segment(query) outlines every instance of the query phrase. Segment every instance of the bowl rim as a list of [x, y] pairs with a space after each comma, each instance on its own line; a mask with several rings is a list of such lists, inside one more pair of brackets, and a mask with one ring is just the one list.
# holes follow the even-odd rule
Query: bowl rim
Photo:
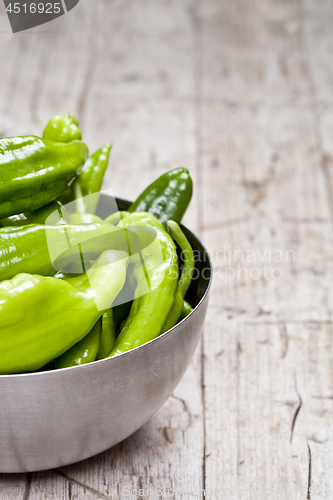
[[[154, 342], [157, 342], [168, 335], [185, 322], [193, 315], [194, 315], [206, 298], [209, 292], [212, 283], [213, 275], [213, 267], [211, 258], [206, 248], [193, 232], [181, 223], [180, 227], [185, 228], [188, 233], [197, 240], [208, 259], [208, 261], [210, 272], [210, 277], [205, 291], [202, 297], [198, 303], [188, 315], [173, 327], [157, 337], [147, 342], [128, 351], [116, 355], [110, 358], [105, 358], [81, 365], [69, 367], [43, 371], [12, 374], [0, 374], [0, 381], [6, 379], [11, 379], [48, 376], [55, 376], [60, 374], [58, 373], [68, 373], [69, 370], [87, 369], [88, 367], [100, 365], [103, 363], [111, 362], [112, 360], [117, 359], [125, 355], [128, 356], [148, 346]], [[117, 201], [122, 202], [126, 204], [131, 203], [130, 201], [116, 197]]]

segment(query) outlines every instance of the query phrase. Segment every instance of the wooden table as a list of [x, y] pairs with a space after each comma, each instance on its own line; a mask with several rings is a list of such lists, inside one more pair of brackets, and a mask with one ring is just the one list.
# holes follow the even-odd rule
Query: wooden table
[[333, 158], [333, 3], [329, 0], [184, 0], [136, 1], [84, 0], [65, 17], [33, 30], [12, 35], [2, 4], [0, 22], [0, 135], [40, 134], [47, 120], [55, 113], [71, 112], [78, 116], [91, 151], [111, 140], [115, 145], [105, 187], [111, 187], [118, 196], [133, 199], [152, 180], [171, 167], [188, 166], [194, 179], [195, 194], [184, 222], [201, 237], [214, 259], [215, 276], [203, 340], [182, 382], [160, 411], [138, 432], [106, 453], [75, 465], [41, 473], [0, 476], [0, 500], [15, 500], [160, 498], [193, 499], [237, 498], [312, 499], [333, 498], [333, 399], [332, 314], [333, 245], [332, 236], [333, 198], [332, 188]]

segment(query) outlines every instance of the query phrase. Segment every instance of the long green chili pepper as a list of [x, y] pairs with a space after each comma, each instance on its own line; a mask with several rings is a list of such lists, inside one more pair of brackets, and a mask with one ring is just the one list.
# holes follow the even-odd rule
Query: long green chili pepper
[[60, 356], [87, 335], [103, 312], [108, 309], [123, 286], [125, 281], [128, 258], [127, 253], [120, 251], [106, 251], [99, 258], [93, 266], [82, 276], [65, 280], [28, 274], [19, 274], [11, 280], [0, 282], [0, 313], [1, 317], [0, 330], [0, 374], [6, 374], [36, 370], [42, 367], [51, 360]]
[[[76, 140], [81, 140], [82, 135], [79, 126], [78, 120], [74, 116], [67, 114], [62, 115], [56, 115], [50, 119], [44, 131], [43, 136], [44, 139], [56, 142], [67, 143]], [[31, 224], [45, 224], [47, 217], [57, 209], [58, 205], [64, 205], [73, 201], [72, 189], [68, 188], [63, 194], [59, 196], [59, 199], [46, 205], [35, 211], [13, 215], [0, 221], [0, 226], [17, 226]]]
[[82, 137], [78, 121], [74, 116], [67, 114], [62, 115], [56, 115], [51, 118], [46, 127], [43, 133], [43, 139], [52, 140], [50, 141], [67, 143], [76, 140], [81, 140]]
[[[50, 119], [43, 133], [43, 139], [50, 140], [56, 142], [62, 142], [66, 143], [75, 140], [81, 140], [81, 132], [78, 126], [78, 120], [72, 115], [64, 114], [66, 115], [56, 115]], [[72, 189], [68, 188], [58, 199], [41, 208], [34, 211], [11, 216], [0, 221], [0, 226], [17, 226], [31, 224], [45, 224], [47, 217], [57, 209], [58, 205], [61, 206], [71, 202], [73, 199]]]
[[185, 300], [184, 301], [183, 308], [181, 313], [180, 320], [181, 320], [188, 316], [193, 310], [192, 306]]
[[[109, 357], [122, 353], [141, 345], [157, 337], [161, 331], [174, 302], [177, 288], [179, 275], [176, 248], [171, 238], [154, 216], [146, 213], [135, 213], [124, 218], [119, 225], [123, 227], [149, 226], [154, 228], [157, 234], [157, 238], [147, 249], [147, 253], [144, 258], [144, 267], [139, 260], [133, 272], [137, 282], [136, 295], [131, 308], [130, 314], [114, 345]], [[147, 280], [151, 284], [146, 294], [140, 295], [147, 284]], [[158, 257], [161, 251], [161, 258]]]
[[116, 338], [116, 326], [114, 321], [113, 308], [109, 308], [102, 316], [101, 321], [101, 335], [98, 353], [96, 358], [97, 360], [105, 358], [110, 352], [115, 342]]
[[179, 285], [183, 298], [185, 297], [192, 280], [195, 265], [194, 260], [194, 256], [192, 248], [186, 237], [177, 223], [170, 219], [167, 223], [168, 232], [176, 243], [178, 244], [181, 250], [181, 256], [184, 263], [181, 275], [179, 282]]
[[107, 166], [108, 165], [109, 157], [112, 146], [111, 144], [107, 144], [92, 155], [86, 162], [78, 177], [75, 181], [73, 189], [74, 195], [77, 205], [77, 211], [82, 212], [95, 213], [100, 196], [100, 191]]
[[35, 210], [53, 201], [70, 186], [88, 156], [88, 150], [86, 145], [80, 141], [74, 141], [68, 144], [53, 142], [33, 136], [0, 139], [0, 218]]
[[55, 360], [55, 368], [59, 369], [74, 366], [85, 364], [95, 361], [99, 349], [101, 336], [101, 323], [100, 319], [99, 319], [89, 333], [81, 340], [77, 343]]
[[165, 227], [168, 220], [173, 220], [180, 223], [183, 216], [188, 206], [192, 196], [192, 180], [188, 170], [184, 168], [177, 168], [162, 175], [146, 188], [128, 210], [130, 213], [144, 211], [148, 212], [155, 216]]
[[180, 317], [183, 309], [184, 303], [184, 301], [179, 285], [178, 286], [174, 302], [169, 314], [165, 322], [161, 331], [161, 333], [164, 333], [175, 326], [179, 320]]
[[167, 331], [177, 324], [181, 317], [184, 307], [184, 299], [189, 287], [193, 276], [194, 268], [194, 254], [191, 246], [184, 234], [177, 223], [173, 221], [168, 221], [167, 226], [169, 233], [179, 246], [181, 250], [182, 261], [184, 262], [182, 272], [180, 277], [175, 301], [167, 319], [163, 327], [162, 333]]
[[13, 278], [16, 274], [24, 272], [46, 276], [51, 276], [71, 262], [80, 262], [82, 253], [85, 261], [97, 257], [104, 251], [110, 249], [123, 250], [129, 252], [128, 240], [132, 249], [137, 250], [141, 247], [141, 241], [135, 233], [103, 223], [104, 224], [74, 225], [51, 226], [37, 225], [30, 225], [22, 227], [8, 227], [0, 229], [0, 281]]
[[[61, 203], [57, 200], [56, 200], [34, 211], [10, 216], [6, 218], [0, 220], [0, 226], [4, 227], [9, 226], [13, 227], [16, 226], [22, 226], [32, 224], [45, 224], [49, 216], [57, 211], [59, 216], [57, 222], [58, 223], [66, 223], [66, 220], [64, 218], [64, 208]], [[67, 223], [69, 222], [67, 219]]]

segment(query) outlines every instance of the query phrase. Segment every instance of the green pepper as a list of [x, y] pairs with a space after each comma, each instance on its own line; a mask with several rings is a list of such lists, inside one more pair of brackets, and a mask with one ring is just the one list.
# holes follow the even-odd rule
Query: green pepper
[[53, 142], [33, 136], [0, 139], [0, 218], [31, 211], [44, 206], [54, 200], [65, 191], [74, 180], [81, 167], [84, 163], [88, 155], [87, 145], [77, 140], [67, 144]]
[[193, 310], [192, 306], [185, 300], [184, 301], [183, 308], [181, 313], [180, 320], [181, 320], [188, 316]]
[[113, 308], [109, 308], [102, 316], [101, 321], [101, 325], [102, 331], [101, 333], [99, 349], [97, 355], [97, 360], [105, 358], [110, 352], [115, 342], [116, 338], [116, 327], [114, 319]]
[[165, 322], [161, 331], [161, 334], [164, 333], [175, 326], [178, 322], [180, 318], [184, 305], [184, 301], [179, 285], [178, 286], [177, 291], [176, 293], [174, 302], [167, 318]]
[[[78, 120], [74, 116], [67, 114], [62, 115], [56, 115], [50, 119], [45, 129], [43, 134], [43, 138], [57, 142], [62, 142], [66, 143], [70, 142], [74, 140], [81, 140], [82, 136], [79, 126]], [[59, 198], [59, 201], [64, 205], [73, 201], [73, 197], [72, 188], [68, 188]], [[35, 222], [42, 223], [40, 220]]]
[[101, 336], [101, 323], [99, 319], [94, 326], [90, 332], [81, 340], [77, 343], [55, 360], [55, 368], [59, 369], [74, 366], [85, 364], [95, 361], [99, 348]]
[[84, 338], [55, 360], [55, 368], [64, 368], [89, 363], [106, 357], [111, 350], [116, 338], [116, 334], [115, 325], [113, 319], [113, 309], [109, 308], [102, 316], [87, 335]]
[[56, 115], [50, 119], [43, 133], [43, 139], [52, 140], [50, 141], [67, 143], [76, 140], [81, 140], [82, 137], [78, 121], [74, 116], [67, 114], [62, 115]]
[[181, 250], [181, 257], [183, 261], [183, 267], [177, 290], [175, 301], [168, 317], [163, 327], [162, 333], [167, 331], [177, 324], [184, 310], [184, 297], [185, 297], [192, 280], [194, 269], [194, 256], [192, 248], [186, 237], [179, 226], [175, 221], [168, 221], [167, 224], [168, 231], [171, 236], [179, 246]]
[[0, 283], [0, 314], [1, 318], [0, 329], [0, 374], [8, 374], [36, 370], [42, 367], [51, 360], [60, 356], [87, 335], [103, 312], [108, 309], [123, 286], [125, 281], [128, 257], [126, 253], [121, 251], [106, 251], [99, 258], [93, 266], [84, 275], [66, 280], [27, 274], [19, 274], [11, 280]]
[[32, 224], [44, 224], [50, 215], [57, 211], [59, 215], [58, 223], [65, 223], [64, 214], [64, 208], [61, 203], [57, 200], [56, 200], [34, 211], [10, 216], [6, 218], [0, 220], [0, 226], [4, 227], [9, 226], [22, 226]]
[[118, 211], [108, 216], [108, 217], [103, 221], [114, 225], [116, 225], [125, 217], [129, 215], [129, 212], [125, 211]]
[[[165, 231], [163, 227], [155, 217], [147, 213], [134, 213], [124, 218], [118, 227], [132, 227], [143, 226], [153, 227], [157, 234], [156, 240], [147, 248], [143, 266], [139, 260], [133, 272], [137, 285], [135, 292], [135, 298], [132, 304], [129, 316], [114, 345], [109, 357], [122, 353], [139, 346], [155, 338], [160, 334], [164, 324], [173, 305], [178, 284], [179, 275], [176, 248], [171, 238]], [[148, 282], [150, 286], [146, 293], [143, 292], [147, 287]], [[158, 257], [160, 251], [162, 259]]]
[[169, 233], [173, 239], [179, 246], [181, 250], [181, 257], [184, 263], [181, 276], [179, 281], [179, 285], [181, 293], [183, 298], [185, 297], [192, 280], [195, 265], [194, 262], [194, 256], [192, 248], [189, 242], [179, 226], [175, 221], [169, 220], [167, 223], [167, 228]]
[[99, 201], [102, 184], [105, 172], [107, 167], [112, 146], [111, 144], [107, 144], [92, 155], [86, 162], [82, 170], [76, 180], [74, 184], [73, 190], [78, 212], [84, 212], [95, 213]]
[[[97, 258], [104, 250], [115, 249], [129, 251], [129, 242], [132, 249], [137, 250], [141, 247], [140, 239], [132, 232], [106, 224], [90, 224], [86, 225], [65, 225], [57, 226], [29, 225], [22, 227], [8, 227], [0, 229], [0, 281], [10, 279], [19, 273], [31, 273], [46, 276], [51, 276], [71, 262], [77, 262], [81, 264], [82, 254], [85, 262], [91, 258]], [[82, 265], [80, 267], [82, 273]]]
[[168, 220], [174, 220], [179, 224], [188, 206], [192, 196], [192, 180], [187, 169], [183, 168], [177, 168], [162, 175], [144, 190], [143, 192], [131, 206], [128, 210], [130, 213], [143, 211], [148, 212], [155, 216], [165, 227]]

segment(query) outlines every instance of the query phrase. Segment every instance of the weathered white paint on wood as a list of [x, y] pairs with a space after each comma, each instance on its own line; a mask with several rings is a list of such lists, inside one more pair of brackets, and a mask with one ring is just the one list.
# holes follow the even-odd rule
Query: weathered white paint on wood
[[194, 198], [184, 222], [200, 235], [213, 257], [215, 276], [204, 337], [188, 371], [171, 398], [144, 427], [121, 444], [90, 460], [54, 471], [0, 477], [0, 500], [57, 500], [111, 498], [126, 499], [126, 487], [145, 490], [146, 498], [158, 498], [158, 486], [177, 499], [202, 498], [223, 498], [307, 499], [333, 498], [333, 431], [332, 314], [333, 120], [332, 91], [333, 4], [328, 0], [252, 1], [187, 0], [181, 3], [171, 0], [135, 2], [81, 1], [78, 7], [63, 18], [25, 33], [11, 35], [2, 6], [0, 10], [0, 134], [40, 133], [46, 121], [56, 112], [72, 112], [78, 115], [86, 139], [92, 150], [111, 140], [114, 144], [110, 169], [104, 185], [121, 197], [133, 199], [149, 181], [174, 166], [187, 165], [194, 179]]

